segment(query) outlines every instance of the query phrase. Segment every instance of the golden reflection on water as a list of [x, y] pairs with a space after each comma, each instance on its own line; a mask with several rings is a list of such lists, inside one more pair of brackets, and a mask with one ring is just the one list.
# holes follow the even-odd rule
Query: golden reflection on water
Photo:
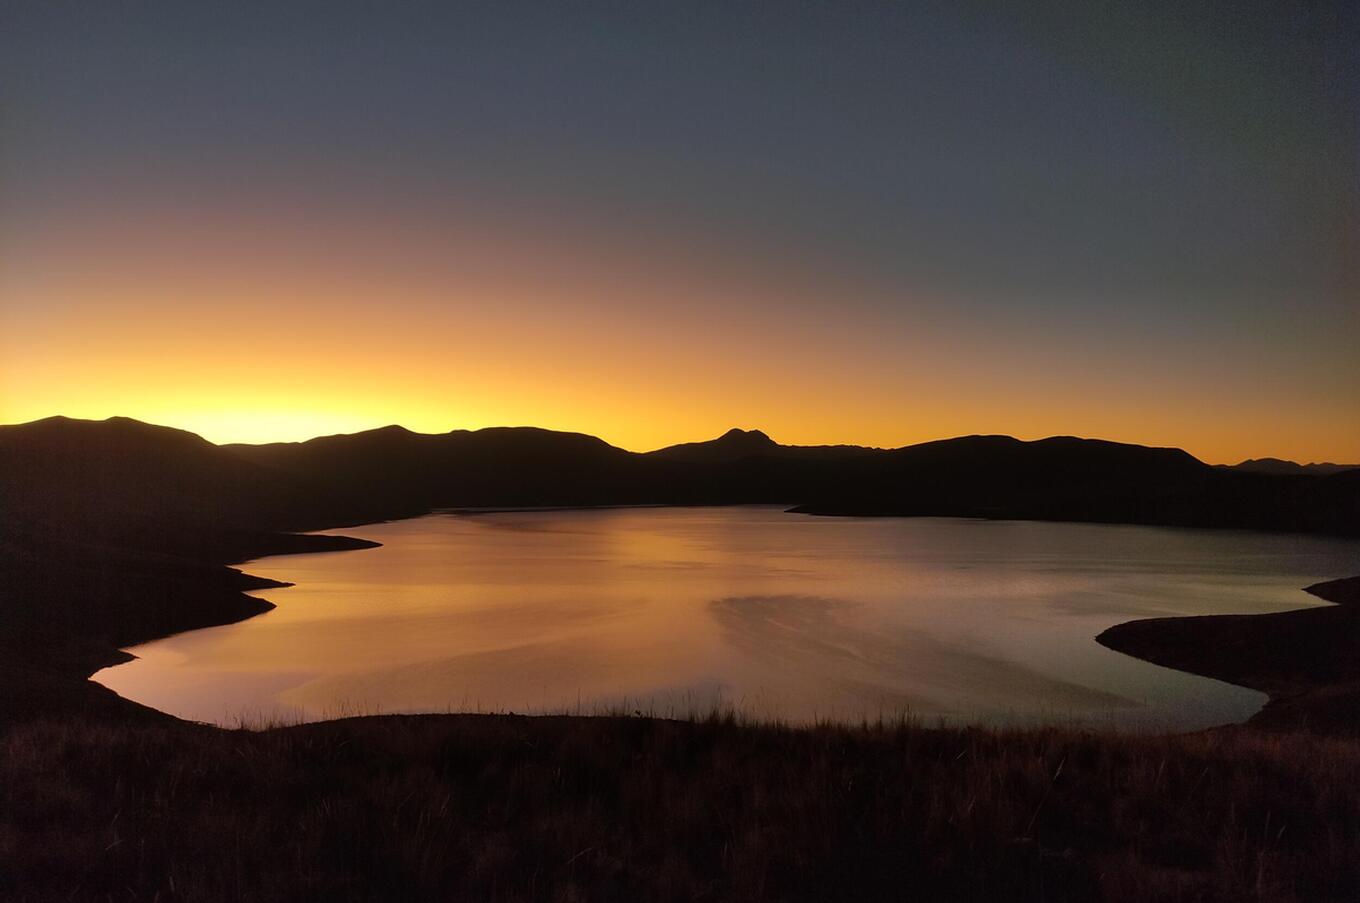
[[1313, 603], [1298, 587], [1353, 570], [1360, 543], [1315, 538], [1138, 527], [930, 519], [811, 518], [762, 507], [443, 514], [340, 531], [385, 543], [378, 549], [270, 558], [245, 565], [248, 572], [298, 584], [260, 592], [279, 607], [239, 624], [190, 632], [132, 649], [139, 660], [100, 672], [96, 679], [123, 695], [180, 716], [226, 724], [394, 711], [639, 711], [683, 717], [729, 706], [757, 717], [858, 719], [902, 715], [991, 721], [1083, 720], [1130, 727], [1189, 728], [1247, 718], [1264, 700], [1258, 693], [1156, 667], [1107, 650], [1091, 639], [1105, 627], [1133, 617], [1279, 610]]

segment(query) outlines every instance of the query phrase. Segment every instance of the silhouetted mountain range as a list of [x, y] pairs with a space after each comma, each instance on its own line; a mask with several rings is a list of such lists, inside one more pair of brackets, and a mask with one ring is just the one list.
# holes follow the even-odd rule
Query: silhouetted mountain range
[[782, 503], [809, 514], [944, 515], [1121, 522], [1342, 533], [1360, 533], [1360, 471], [1272, 473], [1257, 467], [1213, 467], [1180, 450], [1066, 437], [1024, 441], [1004, 436], [969, 436], [886, 450], [849, 446], [783, 446], [758, 430], [732, 430], [714, 440], [677, 445], [647, 453], [629, 452], [587, 435], [530, 428], [497, 428], [422, 435], [397, 426], [294, 443], [216, 446], [191, 433], [120, 418], [99, 422], [53, 418], [0, 429], [0, 493], [10, 520], [116, 539], [123, 533], [172, 528], [181, 545], [199, 533], [295, 531], [413, 515], [437, 508], [681, 504]]

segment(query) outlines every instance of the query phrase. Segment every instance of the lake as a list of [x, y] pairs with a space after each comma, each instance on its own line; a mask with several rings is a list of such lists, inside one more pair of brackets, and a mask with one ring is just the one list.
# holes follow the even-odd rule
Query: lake
[[138, 660], [98, 672], [94, 679], [124, 696], [184, 718], [234, 725], [390, 712], [639, 712], [680, 717], [731, 708], [752, 717], [797, 720], [897, 717], [990, 723], [1077, 722], [1132, 729], [1189, 729], [1244, 720], [1265, 702], [1263, 694], [1152, 665], [1103, 648], [1092, 639], [1103, 629], [1128, 619], [1174, 615], [1267, 612], [1320, 604], [1300, 587], [1357, 571], [1360, 543], [1319, 537], [1130, 526], [932, 518], [820, 518], [763, 506], [449, 513], [333, 531], [384, 543], [376, 549], [264, 558], [243, 566], [250, 573], [297, 584], [258, 592], [279, 607], [241, 623], [192, 631], [132, 648]]

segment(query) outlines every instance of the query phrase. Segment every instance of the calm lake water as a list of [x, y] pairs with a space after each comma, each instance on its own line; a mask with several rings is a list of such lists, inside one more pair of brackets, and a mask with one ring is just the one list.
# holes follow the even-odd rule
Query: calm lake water
[[1273, 611], [1318, 604], [1299, 587], [1358, 571], [1360, 543], [1313, 537], [1123, 526], [930, 518], [900, 519], [816, 518], [762, 506], [443, 514], [334, 532], [381, 541], [377, 549], [267, 558], [244, 566], [251, 573], [298, 584], [258, 593], [277, 604], [276, 610], [234, 625], [197, 630], [133, 648], [139, 660], [99, 672], [95, 680], [132, 699], [182, 717], [231, 725], [397, 711], [591, 712], [614, 709], [680, 716], [731, 707], [758, 717], [856, 719], [900, 714], [995, 723], [1075, 720], [1138, 729], [1190, 729], [1248, 718], [1266, 699], [1260, 693], [1154, 666], [1102, 648], [1092, 637], [1115, 623], [1140, 617]]

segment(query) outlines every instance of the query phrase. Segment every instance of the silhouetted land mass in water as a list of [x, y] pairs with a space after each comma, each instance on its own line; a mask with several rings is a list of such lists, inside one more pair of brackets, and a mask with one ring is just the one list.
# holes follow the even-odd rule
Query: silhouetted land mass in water
[[1350, 577], [1312, 585], [1306, 591], [1335, 604], [1279, 613], [1142, 619], [1111, 627], [1096, 638], [1102, 645], [1155, 663], [1257, 689], [1269, 694], [1272, 700], [1249, 723], [1273, 729], [1307, 729], [1326, 733], [1360, 734], [1360, 577]]
[[1301, 464], [1276, 458], [1246, 459], [1235, 465], [1223, 465], [1225, 468], [1245, 472], [1276, 474], [1325, 476], [1349, 470], [1360, 469], [1360, 464], [1338, 464], [1329, 462]]
[[1049, 520], [1067, 520], [1337, 533], [1344, 536], [1360, 534], [1360, 471], [1324, 477], [1282, 476], [1225, 470], [1208, 466], [1179, 449], [1160, 449], [1060, 436], [1028, 443], [997, 435], [945, 440], [889, 451], [861, 462], [859, 474], [839, 486], [815, 487], [813, 497], [793, 510], [819, 514], [952, 515]]

